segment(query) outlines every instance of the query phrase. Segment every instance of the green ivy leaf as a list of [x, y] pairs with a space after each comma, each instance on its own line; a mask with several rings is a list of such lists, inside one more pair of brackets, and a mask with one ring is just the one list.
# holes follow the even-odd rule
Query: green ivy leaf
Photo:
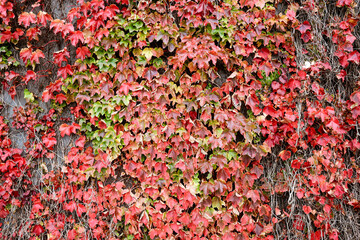
[[25, 98], [27, 102], [33, 102], [35, 99], [33, 93], [32, 93], [27, 89], [25, 89], [24, 92], [24, 98]]

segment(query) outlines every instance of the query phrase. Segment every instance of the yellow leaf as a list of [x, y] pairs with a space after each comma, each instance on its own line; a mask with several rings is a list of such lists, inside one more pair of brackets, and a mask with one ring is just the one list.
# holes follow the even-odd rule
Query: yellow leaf
[[145, 59], [150, 60], [152, 58], [153, 54], [153, 52], [151, 48], [145, 48], [142, 52], [142, 54], [147, 58]]

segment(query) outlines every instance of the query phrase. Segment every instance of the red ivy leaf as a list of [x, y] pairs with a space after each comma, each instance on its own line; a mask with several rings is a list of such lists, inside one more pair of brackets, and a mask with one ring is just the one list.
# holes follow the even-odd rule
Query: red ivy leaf
[[70, 203], [65, 203], [64, 205], [64, 209], [69, 211], [72, 212], [76, 209], [76, 203], [73, 201], [68, 202]]
[[299, 189], [298, 189], [296, 194], [299, 199], [302, 199], [304, 197], [305, 191], [301, 188]]
[[205, 196], [209, 195], [210, 192], [211, 194], [214, 190], [214, 185], [208, 182], [205, 182], [201, 184], [200, 188], [201, 192], [202, 190]]
[[131, 197], [130, 192], [126, 193], [123, 195], [124, 202], [127, 204], [130, 204], [133, 200], [132, 195]]
[[326, 127], [332, 128], [335, 132], [339, 134], [343, 134], [347, 132], [347, 131], [343, 129], [340, 125], [338, 120], [336, 119], [332, 119], [327, 125], [326, 123]]
[[8, 91], [9, 94], [13, 100], [14, 100], [14, 99], [16, 95], [16, 90], [15, 86], [11, 86], [9, 90]]
[[323, 209], [324, 209], [324, 212], [329, 213], [331, 212], [331, 206], [327, 204], [326, 204]]
[[71, 229], [73, 230], [68, 231], [67, 238], [69, 240], [74, 240], [75, 239], [77, 235], [77, 231], [75, 229]]
[[131, 84], [127, 82], [126, 82], [122, 84], [117, 92], [118, 94], [120, 93], [124, 93], [124, 95], [126, 95], [130, 92], [128, 91], [131, 90]]
[[53, 96], [50, 92], [49, 90], [45, 90], [42, 95], [42, 98], [44, 102], [48, 102], [49, 100], [53, 98]]
[[56, 19], [52, 21], [50, 25], [50, 29], [54, 29], [54, 33], [56, 34], [60, 32], [62, 32], [62, 31], [64, 27], [64, 21], [59, 19]]
[[103, 121], [99, 121], [98, 124], [99, 128], [102, 129], [106, 129], [107, 127], [107, 126]]
[[52, 137], [49, 137], [43, 136], [42, 139], [44, 143], [47, 148], [52, 148], [57, 142], [56, 138]]
[[67, 58], [70, 58], [69, 52], [68, 52], [67, 48], [64, 48], [63, 50], [56, 52], [53, 53], [54, 63], [59, 67], [61, 67], [63, 61], [67, 62], [68, 61]]
[[77, 48], [76, 53], [76, 57], [81, 59], [82, 60], [83, 60], [88, 57], [91, 56], [91, 53], [89, 49], [85, 46]]
[[34, 28], [30, 28], [26, 31], [26, 35], [29, 39], [30, 40], [39, 40], [38, 35], [39, 34], [41, 33], [40, 29], [37, 27], [32, 27]]
[[72, 45], [76, 47], [77, 43], [80, 41], [82, 43], [84, 43], [84, 37], [82, 32], [80, 31], [74, 31], [76, 32], [72, 32], [69, 37], [69, 39]]
[[71, 135], [71, 130], [70, 126], [66, 124], [62, 124], [59, 128], [61, 136], [64, 137], [66, 135]]
[[87, 209], [86, 208], [83, 204], [78, 204], [76, 210], [77, 215], [80, 217], [81, 217], [82, 213], [86, 213]]
[[301, 25], [296, 28], [298, 30], [302, 33], [300, 34], [304, 34], [307, 30], [311, 30], [311, 26], [309, 22], [308, 21], [304, 21]]
[[61, 67], [59, 68], [57, 76], [61, 76], [64, 80], [67, 76], [67, 75], [71, 75], [70, 76], [74, 73], [73, 72], [71, 65], [67, 64], [65, 67]]
[[20, 54], [20, 58], [24, 61], [22, 62], [27, 63], [28, 59], [29, 61], [32, 55], [32, 50], [29, 48], [23, 48], [22, 50], [21, 48]]
[[360, 91], [356, 91], [358, 92], [354, 92], [352, 95], [351, 93], [350, 100], [357, 104], [360, 104]]
[[343, 83], [347, 74], [345, 70], [341, 70], [336, 76], [337, 76], [337, 78], [342, 80]]
[[85, 142], [86, 140], [85, 136], [80, 136], [79, 139], [76, 140], [75, 145], [78, 147], [83, 148], [85, 146]]
[[287, 150], [284, 150], [280, 152], [279, 155], [281, 158], [281, 159], [285, 161], [291, 157], [291, 152]]
[[312, 36], [310, 31], [306, 32], [305, 33], [301, 35], [301, 37], [305, 43], [309, 42], [312, 38]]
[[268, 48], [265, 47], [261, 49], [258, 51], [259, 56], [264, 59], [267, 60], [269, 60], [271, 56], [270, 51], [269, 52]]
[[259, 200], [260, 200], [260, 196], [258, 191], [256, 190], [249, 190], [246, 195], [247, 198], [251, 198], [254, 203]]
[[306, 206], [306, 205], [302, 207], [303, 210], [305, 214], [309, 214], [312, 210], [310, 206]]
[[352, 6], [351, 5], [353, 2], [353, 0], [338, 0], [336, 4], [336, 6], [346, 6], [344, 5], [348, 6]]
[[27, 84], [28, 84], [29, 81], [34, 80], [35, 80], [37, 75], [36, 74], [36, 73], [30, 70], [28, 70], [26, 74], [23, 78], [23, 79], [26, 85]]
[[57, 94], [55, 98], [57, 99], [55, 101], [60, 104], [62, 104], [65, 100], [66, 102], [67, 98], [64, 94], [60, 93], [61, 94]]
[[93, 218], [90, 218], [88, 221], [89, 225], [91, 229], [94, 229], [98, 222], [98, 220]]
[[26, 27], [29, 27], [31, 23], [36, 23], [36, 15], [34, 13], [30, 12], [31, 13], [26, 12], [23, 12], [19, 17], [18, 22], [21, 26], [22, 25]]
[[356, 62], [354, 63], [359, 64], [360, 62], [360, 54], [359, 52], [355, 50], [356, 51], [351, 52], [349, 56], [348, 61], [352, 62]]
[[39, 64], [40, 62], [39, 58], [40, 59], [41, 58], [45, 58], [45, 56], [43, 52], [39, 49], [36, 50], [36, 51], [32, 53], [30, 61], [33, 63], [35, 62], [35, 63]]
[[63, 124], [61, 125], [59, 129], [61, 136], [64, 137], [66, 135], [71, 135], [71, 133], [76, 133], [76, 130], [80, 129], [80, 125], [79, 125], [75, 123], [71, 124], [73, 125]]
[[72, 22], [75, 17], [78, 18], [82, 17], [81, 16], [80, 11], [79, 13], [79, 8], [72, 8], [68, 13], [67, 18], [69, 22]]
[[149, 81], [151, 81], [153, 77], [157, 76], [158, 74], [157, 70], [153, 68], [147, 68], [144, 72], [142, 77], [143, 77]]
[[44, 228], [40, 225], [35, 225], [32, 231], [32, 233], [33, 233], [38, 236], [42, 233], [44, 232]]
[[42, 11], [39, 11], [38, 15], [37, 13], [37, 23], [42, 26], [45, 27], [47, 25], [47, 21], [51, 21], [53, 20], [50, 14], [47, 13]]

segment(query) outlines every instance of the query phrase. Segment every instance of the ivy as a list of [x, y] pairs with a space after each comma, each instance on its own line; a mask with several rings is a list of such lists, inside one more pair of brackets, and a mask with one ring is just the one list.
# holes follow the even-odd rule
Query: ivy
[[[300, 239], [342, 238], [345, 231], [339, 223], [340, 212], [351, 209], [355, 217], [359, 202], [354, 188], [359, 184], [357, 125], [360, 100], [356, 68], [360, 61], [356, 29], [358, 18], [354, 14], [354, 1], [337, 1], [334, 12], [347, 12], [341, 16], [322, 16], [333, 13], [322, 4], [310, 2], [238, 1], [110, 1], [104, 0], [78, 1], [63, 19], [55, 19], [45, 11], [47, 4], [43, 1], [20, 2], [0, 0], [0, 70], [1, 92], [0, 109], [0, 218], [12, 223], [11, 229], [5, 224], [1, 226], [0, 238], [11, 239], [273, 239], [293, 238]], [[25, 142], [17, 149], [13, 140], [18, 131], [24, 135]], [[7, 93], [14, 101], [24, 105], [8, 104]], [[56, 38], [40, 46], [49, 35]], [[57, 46], [67, 46], [59, 50], [52, 46], [56, 42]]]

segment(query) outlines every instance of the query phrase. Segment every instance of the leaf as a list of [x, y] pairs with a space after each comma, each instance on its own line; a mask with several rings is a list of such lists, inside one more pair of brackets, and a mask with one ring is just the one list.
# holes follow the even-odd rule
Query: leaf
[[80, 129], [80, 125], [79, 125], [75, 123], [71, 124], [73, 125], [63, 124], [59, 127], [59, 129], [60, 133], [63, 138], [65, 135], [71, 135], [71, 133], [76, 133], [76, 130]]
[[228, 168], [222, 168], [218, 170], [217, 174], [217, 178], [222, 180], [226, 182], [229, 178], [230, 176], [230, 172]]
[[205, 20], [206, 25], [210, 24], [210, 25], [212, 29], [212, 30], [216, 29], [216, 28], [218, 24], [219, 23], [217, 19], [213, 19], [209, 18]]
[[304, 229], [305, 224], [301, 217], [302, 216], [297, 215], [295, 218], [294, 222], [293, 223], [293, 227], [298, 230], [301, 231], [305, 230]]
[[357, 92], [352, 93], [350, 97], [350, 100], [354, 102], [355, 103], [360, 105], [360, 91], [355, 91]]
[[354, 63], [359, 64], [360, 62], [360, 54], [359, 52], [355, 50], [356, 51], [351, 52], [349, 55], [348, 61], [352, 62], [356, 62]]
[[26, 31], [26, 35], [29, 39], [30, 40], [37, 40], [38, 42], [38, 39], [39, 41], [38, 36], [41, 32], [39, 28], [37, 27], [32, 27], [34, 28], [30, 28]]
[[152, 68], [150, 68], [150, 67], [146, 69], [143, 74], [143, 77], [149, 81], [151, 81], [153, 78], [154, 77], [158, 75], [158, 71], [156, 69]]
[[64, 79], [66, 79], [67, 75], [71, 75], [69, 76], [73, 75], [74, 71], [73, 73], [72, 66], [69, 64], [68, 64], [64, 67], [60, 67], [58, 70], [57, 76], [59, 77], [60, 76]]
[[123, 93], [124, 95], [128, 95], [129, 92], [132, 88], [130, 83], [126, 82], [122, 84], [121, 85], [117, 93], [120, 94], [118, 93]]
[[69, 211], [72, 212], [76, 209], [76, 203], [73, 201], [68, 202], [70, 203], [65, 203], [64, 205], [64, 209]]
[[311, 30], [311, 26], [309, 22], [308, 21], [304, 21], [301, 25], [296, 28], [298, 30], [302, 33], [300, 34], [304, 34], [307, 30]]
[[70, 56], [69, 52], [66, 47], [63, 50], [56, 52], [53, 53], [54, 63], [59, 67], [61, 67], [62, 63], [63, 62], [67, 62], [68, 60], [66, 59], [71, 57]]
[[37, 23], [42, 26], [45, 27], [47, 25], [47, 21], [51, 21], [53, 20], [50, 14], [47, 13], [42, 11], [39, 11], [37, 15]]
[[51, 98], [52, 100], [54, 96], [52, 96], [54, 95], [50, 93], [49, 90], [45, 90], [42, 94], [42, 98], [44, 102], [48, 102]]
[[259, 56], [264, 59], [266, 60], [270, 60], [271, 56], [269, 49], [264, 47], [265, 48], [261, 48], [258, 52]]
[[64, 25], [64, 21], [59, 19], [56, 19], [52, 21], [50, 25], [50, 29], [54, 29], [54, 33], [56, 34], [63, 31]]
[[55, 98], [55, 101], [60, 104], [62, 104], [65, 100], [66, 102], [67, 98], [64, 94], [60, 93], [61, 94], [57, 94]]
[[295, 11], [291, 10], [289, 10], [286, 12], [286, 16], [291, 20], [295, 20], [296, 19], [296, 15]]
[[265, 3], [269, 1], [270, 0], [256, 0], [255, 2], [254, 0], [254, 5], [260, 8], [261, 9], [263, 9], [265, 7]]
[[267, 61], [263, 61], [260, 65], [259, 69], [265, 72], [266, 77], [268, 77], [273, 70], [274, 69], [272, 65]]
[[77, 95], [75, 99], [79, 101], [78, 102], [79, 104], [83, 104], [83, 101], [89, 102], [91, 99], [88, 95], [78, 94]]
[[80, 60], [84, 60], [86, 58], [91, 56], [91, 53], [89, 49], [87, 48], [89, 47], [84, 46], [82, 47], [78, 47], [76, 51], [76, 57], [82, 59]]
[[43, 142], [47, 148], [52, 148], [55, 144], [56, 146], [57, 141], [56, 138], [52, 137], [48, 137], [44, 136], [42, 138]]
[[76, 140], [75, 145], [78, 147], [83, 148], [85, 146], [85, 142], [86, 140], [85, 136], [80, 136], [79, 139]]
[[203, 191], [203, 192], [205, 196], [209, 195], [210, 192], [211, 194], [214, 190], [214, 185], [208, 182], [204, 182], [206, 183], [202, 183], [200, 187], [200, 190]]
[[261, 234], [264, 228], [258, 224], [255, 224], [255, 228], [254, 231], [258, 237], [260, 234]]
[[308, 206], [304, 205], [302, 208], [304, 212], [304, 213], [308, 215], [312, 210], [310, 206]]
[[99, 221], [98, 220], [94, 218], [91, 218], [88, 220], [89, 226], [92, 230], [93, 229], [95, 228]]
[[82, 31], [75, 31], [70, 34], [68, 39], [69, 39], [72, 45], [76, 47], [77, 43], [80, 41], [82, 43], [84, 43], [84, 36]]
[[247, 198], [251, 198], [254, 203], [259, 200], [260, 200], [260, 196], [258, 191], [256, 190], [249, 190], [246, 195]]
[[306, 32], [305, 33], [301, 35], [301, 37], [305, 43], [309, 42], [312, 38], [312, 35], [310, 31]]
[[329, 213], [331, 212], [331, 206], [327, 204], [325, 204], [324, 209], [323, 207], [324, 212]]
[[33, 93], [32, 93], [27, 89], [25, 89], [24, 92], [24, 97], [27, 101], [28, 102], [33, 102], [35, 100], [34, 97]]
[[153, 49], [149, 48], [145, 48], [142, 52], [142, 53], [146, 58], [148, 61], [152, 58], [153, 54]]
[[32, 234], [33, 233], [38, 236], [44, 232], [44, 228], [40, 225], [38, 224], [34, 226], [32, 230]]
[[63, 138], [65, 135], [71, 135], [72, 131], [71, 133], [71, 127], [67, 124], [62, 124], [59, 128], [60, 133]]
[[32, 52], [31, 48], [25, 48], [21, 49], [20, 53], [20, 57], [23, 61], [26, 64], [29, 59], [30, 61], [31, 55], [32, 57]]
[[338, 0], [336, 4], [336, 6], [337, 6], [341, 7], [346, 5], [347, 6], [351, 6], [351, 5], [353, 2], [353, 0]]
[[32, 53], [30, 60], [33, 64], [34, 62], [38, 64], [40, 63], [40, 61], [39, 59], [41, 58], [45, 58], [45, 56], [43, 52], [39, 49], [36, 50], [36, 51]]
[[126, 204], [130, 204], [133, 200], [132, 196], [131, 196], [130, 192], [128, 192], [124, 194], [123, 197], [124, 201]]
[[87, 208], [82, 204], [78, 204], [76, 210], [77, 215], [78, 215], [80, 218], [82, 214], [87, 212]]
[[339, 122], [338, 119], [334, 118], [332, 118], [332, 119], [328, 124], [327, 122], [326, 127], [332, 128], [337, 134], [342, 134], [347, 133], [347, 131], [341, 127]]
[[284, 150], [280, 152], [279, 155], [280, 156], [282, 160], [286, 161], [287, 160], [291, 157], [291, 152], [287, 150]]
[[259, 101], [256, 95], [252, 94], [253, 95], [249, 95], [246, 100], [246, 105], [250, 106], [250, 108], [251, 108], [253, 112], [255, 112], [258, 104], [259, 104]]
[[81, 12], [80, 14], [79, 8], [73, 7], [75, 8], [70, 9], [67, 15], [67, 18], [69, 22], [72, 22], [74, 18], [80, 18], [81, 16]]
[[29, 27], [32, 23], [36, 23], [36, 15], [34, 13], [30, 12], [31, 13], [27, 12], [22, 12], [24, 13], [21, 13], [18, 19], [18, 23], [21, 25], [26, 26], [24, 27]]
[[14, 99], [16, 95], [16, 90], [15, 86], [11, 86], [8, 91], [9, 94], [13, 100], [14, 100]]

